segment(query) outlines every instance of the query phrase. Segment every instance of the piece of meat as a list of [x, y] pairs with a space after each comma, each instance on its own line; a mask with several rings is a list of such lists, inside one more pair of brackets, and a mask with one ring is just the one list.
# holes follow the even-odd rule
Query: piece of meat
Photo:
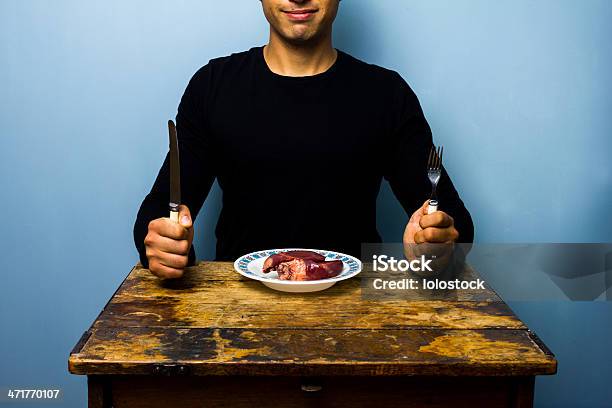
[[326, 279], [337, 276], [343, 270], [343, 262], [339, 260], [327, 261], [314, 261], [310, 259], [293, 259], [293, 260], [282, 263], [278, 265], [277, 270], [280, 279], [283, 280], [304, 281]]
[[266, 273], [275, 270], [276, 267], [282, 263], [291, 261], [295, 259], [307, 259], [312, 260], [317, 262], [321, 262], [325, 260], [325, 256], [313, 251], [296, 250], [290, 251], [283, 252], [269, 256], [264, 262], [263, 268], [263, 272]]
[[285, 253], [279, 253], [270, 256], [264, 261], [263, 268], [263, 273], [267, 273], [277, 269], [275, 268], [283, 262], [291, 261], [296, 258], [286, 255]]

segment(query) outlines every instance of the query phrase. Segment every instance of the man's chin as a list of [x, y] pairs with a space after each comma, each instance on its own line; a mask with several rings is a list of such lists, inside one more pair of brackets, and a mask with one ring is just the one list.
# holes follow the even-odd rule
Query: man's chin
[[315, 44], [320, 36], [318, 36], [310, 30], [304, 30], [296, 27], [288, 33], [283, 35], [285, 42], [295, 45], [306, 46], [310, 44]]

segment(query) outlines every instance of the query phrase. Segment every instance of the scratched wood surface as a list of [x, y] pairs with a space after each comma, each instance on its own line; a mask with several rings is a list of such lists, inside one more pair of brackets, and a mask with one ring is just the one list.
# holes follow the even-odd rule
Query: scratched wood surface
[[69, 370], [76, 374], [155, 374], [159, 367], [176, 365], [190, 374], [201, 375], [466, 375], [472, 376], [553, 374], [556, 370], [556, 359], [493, 291], [420, 292], [409, 299], [384, 301], [363, 299], [359, 280], [374, 276], [366, 270], [360, 277], [341, 282], [326, 291], [308, 294], [290, 294], [277, 292], [235, 273], [231, 263], [203, 262], [189, 270], [183, 280], [163, 281], [151, 275], [149, 271], [138, 266], [134, 268], [70, 355]]

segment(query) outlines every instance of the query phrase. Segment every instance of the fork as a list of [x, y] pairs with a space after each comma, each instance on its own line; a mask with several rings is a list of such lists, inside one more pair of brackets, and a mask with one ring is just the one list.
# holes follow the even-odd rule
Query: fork
[[427, 174], [432, 186], [432, 190], [427, 210], [427, 215], [437, 211], [438, 203], [436, 192], [437, 185], [441, 177], [442, 158], [443, 152], [443, 146], [437, 146], [433, 145], [430, 150], [427, 166]]

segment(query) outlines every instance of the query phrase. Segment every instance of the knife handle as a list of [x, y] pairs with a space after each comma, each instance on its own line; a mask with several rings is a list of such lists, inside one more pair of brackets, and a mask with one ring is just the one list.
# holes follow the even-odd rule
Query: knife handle
[[438, 207], [438, 201], [436, 200], [429, 200], [429, 201], [426, 214], [432, 214], [432, 213], [437, 211]]

